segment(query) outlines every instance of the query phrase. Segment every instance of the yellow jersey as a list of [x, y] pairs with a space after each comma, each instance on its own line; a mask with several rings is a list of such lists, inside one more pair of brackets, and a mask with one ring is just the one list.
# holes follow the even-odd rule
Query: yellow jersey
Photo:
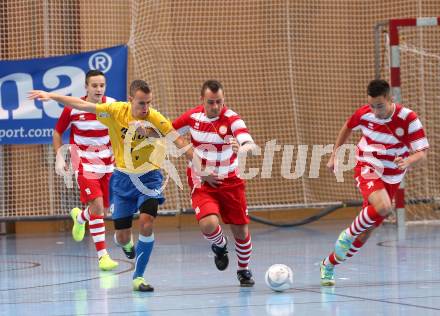
[[108, 127], [109, 134], [115, 159], [116, 168], [121, 171], [131, 173], [145, 173], [160, 168], [166, 154], [165, 139], [142, 136], [136, 133], [136, 122], [146, 122], [147, 126], [150, 126], [162, 135], [166, 135], [173, 130], [171, 122], [156, 110], [150, 107], [146, 120], [137, 120], [132, 117], [132, 106], [130, 102], [113, 102], [115, 103], [96, 104], [96, 119]]

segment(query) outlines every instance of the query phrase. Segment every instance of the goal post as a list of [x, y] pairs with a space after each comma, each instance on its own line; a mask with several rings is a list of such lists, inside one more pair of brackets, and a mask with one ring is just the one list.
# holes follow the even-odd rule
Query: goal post
[[375, 66], [376, 78], [384, 77], [389, 80], [394, 101], [405, 105], [416, 111], [422, 120], [431, 145], [429, 152], [429, 161], [419, 170], [409, 173], [396, 194], [395, 205], [398, 226], [410, 223], [437, 223], [440, 218], [438, 210], [438, 203], [440, 196], [440, 191], [437, 183], [440, 179], [434, 163], [430, 162], [438, 156], [438, 150], [435, 138], [438, 134], [436, 125], [440, 116], [440, 17], [419, 17], [417, 18], [399, 18], [377, 23], [375, 27]]

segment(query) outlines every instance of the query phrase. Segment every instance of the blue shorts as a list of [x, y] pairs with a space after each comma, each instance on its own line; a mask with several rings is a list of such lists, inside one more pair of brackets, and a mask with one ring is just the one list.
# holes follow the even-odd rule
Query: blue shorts
[[142, 175], [131, 174], [131, 175], [115, 170], [110, 180], [110, 195], [113, 206], [112, 219], [117, 219], [132, 216], [136, 213], [144, 202], [149, 199], [158, 199], [159, 204], [163, 204], [165, 200], [162, 187], [163, 177], [159, 170], [154, 170]]

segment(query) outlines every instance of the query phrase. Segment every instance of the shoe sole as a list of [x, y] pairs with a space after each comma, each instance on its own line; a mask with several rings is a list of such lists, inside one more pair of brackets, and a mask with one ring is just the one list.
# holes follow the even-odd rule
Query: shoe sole
[[321, 286], [333, 286], [335, 285], [335, 281], [321, 281]]
[[137, 256], [136, 255], [135, 253], [128, 255], [130, 254], [127, 254], [123, 249], [124, 255], [127, 256], [125, 257], [129, 259], [133, 259]]
[[150, 286], [143, 289], [139, 288], [133, 288], [133, 291], [140, 292], [154, 292], [154, 288]]
[[102, 271], [111, 271], [117, 268], [119, 266], [118, 264], [112, 267], [105, 267], [107, 268], [100, 267], [98, 268]]
[[253, 284], [240, 284], [240, 287], [252, 287], [255, 285]]

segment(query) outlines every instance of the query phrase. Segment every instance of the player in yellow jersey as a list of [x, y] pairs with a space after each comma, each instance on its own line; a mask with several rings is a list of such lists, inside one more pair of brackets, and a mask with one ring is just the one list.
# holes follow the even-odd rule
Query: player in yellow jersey
[[[110, 194], [114, 208], [112, 216], [116, 230], [115, 237], [116, 243], [123, 248], [125, 254], [130, 258], [136, 257], [136, 263], [133, 278], [133, 287], [135, 291], [149, 292], [155, 289], [145, 281], [143, 277], [154, 243], [153, 223], [157, 214], [158, 206], [164, 202], [162, 183], [163, 178], [159, 169], [165, 156], [165, 145], [159, 134], [172, 136], [173, 141], [179, 149], [186, 147], [189, 143], [178, 135], [167, 118], [151, 107], [153, 95], [151, 89], [144, 80], [136, 80], [131, 83], [128, 102], [116, 102], [109, 104], [94, 104], [75, 97], [64, 96], [39, 90], [29, 92], [29, 98], [44, 101], [53, 100], [80, 110], [95, 113], [99, 121], [108, 127], [116, 166], [110, 182]], [[139, 237], [135, 250], [133, 244], [131, 231], [133, 214], [140, 210], [139, 225]], [[188, 159], [193, 159], [193, 151], [190, 147], [185, 153]]]

